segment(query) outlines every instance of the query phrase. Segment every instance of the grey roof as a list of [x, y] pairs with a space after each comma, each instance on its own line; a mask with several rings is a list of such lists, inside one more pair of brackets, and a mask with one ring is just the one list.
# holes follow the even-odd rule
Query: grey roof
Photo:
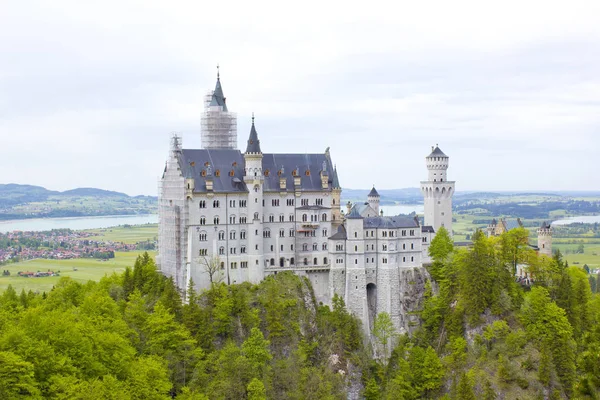
[[374, 186], [373, 187], [372, 189], [368, 195], [369, 196], [374, 196], [379, 197], [379, 195]]
[[420, 227], [416, 219], [412, 217], [399, 215], [397, 216], [386, 216], [370, 217], [364, 218], [363, 225], [364, 228], [387, 228], [391, 229], [398, 228], [407, 228]]
[[436, 146], [428, 157], [447, 157], [445, 158], [449, 157], [443, 153], [440, 148], [436, 145]]
[[333, 188], [337, 188], [341, 189], [341, 187], [340, 185], [336, 166], [334, 166], [334, 170], [333, 174], [332, 185]]
[[491, 223], [491, 225], [497, 225], [497, 220], [494, 218]]
[[421, 232], [422, 230], [422, 232], [426, 232], [435, 233], [435, 232], [432, 226], [422, 226]]
[[328, 239], [337, 240], [343, 240], [347, 239], [347, 234], [344, 225], [340, 225], [338, 228], [338, 231], [332, 236]]
[[247, 143], [246, 153], [261, 153], [260, 144], [255, 126], [254, 119], [254, 115], [252, 118], [252, 124], [250, 134]]
[[358, 219], [363, 218], [359, 212], [357, 207], [353, 206], [351, 209], [351, 210], [347, 215], [346, 217], [350, 219]]
[[221, 106], [223, 107], [223, 111], [228, 111], [227, 108], [226, 103], [226, 99], [224, 96], [221, 84], [219, 75], [217, 75], [217, 79], [216, 86], [211, 99], [209, 106]]
[[268, 176], [264, 176], [264, 191], [280, 191], [280, 177], [278, 173], [283, 166], [284, 172], [281, 176], [286, 178], [286, 189], [290, 191], [294, 191], [294, 179], [292, 172], [296, 170], [297, 176], [301, 177], [301, 189], [305, 191], [317, 191], [330, 190], [332, 187], [332, 175], [327, 176], [328, 188], [323, 190], [320, 175], [323, 165], [326, 161], [327, 169], [331, 170], [333, 166], [324, 153], [318, 154], [292, 154], [286, 153], [278, 154], [268, 153], [263, 155], [263, 172], [269, 170]]
[[518, 219], [510, 219], [504, 220], [505, 227], [507, 231], [521, 227], [522, 227], [522, 223], [521, 223], [520, 219], [516, 218]]
[[544, 229], [550, 229], [551, 227], [551, 226], [547, 221], [543, 221], [541, 227], [539, 228]]
[[[243, 181], [244, 173], [244, 159], [242, 154], [239, 150], [221, 149], [183, 149], [181, 155], [180, 164], [185, 176], [195, 178], [195, 192], [206, 192], [206, 176], [202, 176], [202, 171], [207, 171], [207, 162], [210, 166], [212, 171], [213, 187], [213, 192], [248, 192], [247, 187]], [[230, 171], [234, 172], [233, 176], [230, 176]]]
[[[183, 175], [195, 179], [195, 192], [206, 192], [206, 176], [202, 176], [202, 171], [207, 171], [207, 165], [211, 166], [214, 192], [248, 192], [247, 186], [243, 183], [245, 162], [244, 156], [239, 150], [223, 149], [183, 149], [180, 158], [179, 162]], [[327, 191], [332, 189], [332, 177], [328, 176], [328, 188], [323, 190], [320, 175], [324, 160], [329, 164], [328, 169], [332, 167], [324, 154], [263, 154], [262, 166], [264, 172], [269, 171], [268, 175], [264, 175], [264, 184], [263, 191], [268, 192], [277, 192], [281, 191], [279, 182], [280, 178], [278, 173], [283, 166], [285, 172], [280, 176], [286, 178], [286, 190], [291, 191], [295, 190], [292, 171], [298, 169], [298, 175], [301, 181], [301, 191]]]
[[374, 210], [370, 207], [369, 203], [354, 203], [354, 204], [351, 209], [356, 209], [356, 210], [361, 217], [365, 217], [369, 216], [368, 213], [369, 209], [374, 212], [372, 216], [376, 216], [375, 210]]

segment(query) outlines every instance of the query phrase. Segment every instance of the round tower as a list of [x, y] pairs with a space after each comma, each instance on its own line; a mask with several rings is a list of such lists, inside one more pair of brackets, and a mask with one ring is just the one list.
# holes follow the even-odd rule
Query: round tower
[[428, 171], [428, 181], [421, 181], [421, 188], [424, 199], [424, 222], [426, 226], [432, 226], [436, 232], [443, 226], [447, 229], [450, 235], [452, 235], [452, 197], [454, 193], [455, 185], [455, 181], [447, 181], [447, 171], [449, 164], [449, 157], [442, 152], [437, 145], [432, 147], [432, 151], [426, 158], [426, 164]]
[[373, 187], [369, 194], [368, 195], [368, 203], [371, 208], [375, 211], [375, 216], [379, 215], [380, 197], [374, 186]]
[[264, 177], [262, 171], [262, 166], [263, 154], [261, 150], [254, 122], [254, 115], [253, 115], [250, 135], [247, 144], [247, 148], [244, 154], [245, 170], [244, 181], [248, 189], [248, 218], [249, 222], [248, 247], [248, 258], [249, 280], [253, 283], [258, 283], [264, 278], [263, 233], [263, 210], [262, 205], [263, 197]]
[[552, 233], [553, 231], [551, 225], [544, 221], [537, 231], [538, 237], [538, 242], [539, 254], [545, 255], [552, 258]]

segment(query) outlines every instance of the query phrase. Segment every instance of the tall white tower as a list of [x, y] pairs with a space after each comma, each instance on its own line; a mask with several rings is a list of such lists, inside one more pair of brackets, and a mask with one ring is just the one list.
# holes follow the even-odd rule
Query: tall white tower
[[237, 149], [237, 115], [229, 111], [226, 104], [226, 99], [224, 95], [220, 80], [220, 75], [217, 71], [217, 83], [214, 91], [208, 93], [205, 98], [204, 111], [201, 118], [201, 144], [203, 149]]
[[424, 221], [425, 225], [432, 226], [436, 232], [440, 227], [444, 226], [452, 236], [452, 197], [454, 193], [455, 185], [455, 181], [447, 181], [447, 171], [449, 163], [449, 157], [443, 153], [437, 145], [432, 150], [430, 155], [426, 157], [426, 161], [428, 172], [428, 181], [421, 181], [421, 188], [424, 199]]
[[375, 212], [376, 216], [378, 216], [379, 215], [380, 197], [374, 186], [373, 187], [369, 194], [368, 195], [367, 200], [368, 198], [368, 203]]

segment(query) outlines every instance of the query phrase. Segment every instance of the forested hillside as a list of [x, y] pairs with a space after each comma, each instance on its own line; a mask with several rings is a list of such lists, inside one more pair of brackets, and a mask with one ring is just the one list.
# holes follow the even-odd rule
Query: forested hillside
[[[568, 266], [558, 253], [554, 259], [540, 258], [527, 246], [527, 230], [517, 229], [496, 239], [475, 233], [472, 248], [454, 249], [448, 234], [442, 228], [430, 246], [434, 261], [421, 312], [422, 327], [412, 337], [396, 335], [387, 314], [378, 314], [371, 343], [361, 337], [358, 321], [346, 312], [343, 302], [336, 297], [331, 308], [316, 304], [309, 281], [286, 272], [268, 278], [258, 285], [216, 285], [201, 294], [188, 289], [188, 302], [183, 304], [172, 282], [156, 272], [154, 263], [147, 255], [138, 259], [133, 269], [83, 285], [65, 278], [49, 294], [17, 293], [9, 288], [0, 297], [0, 398], [106, 399], [337, 399], [355, 398], [401, 400], [424, 399], [598, 399], [600, 387], [600, 296], [590, 291], [590, 278], [583, 269]], [[536, 280], [530, 287], [514, 280], [514, 268], [526, 262]]]

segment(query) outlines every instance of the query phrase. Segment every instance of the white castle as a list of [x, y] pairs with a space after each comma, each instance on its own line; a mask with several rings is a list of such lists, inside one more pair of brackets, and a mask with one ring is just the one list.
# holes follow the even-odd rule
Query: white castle
[[[310, 280], [318, 301], [328, 305], [335, 294], [343, 297], [349, 310], [360, 318], [366, 333], [372, 328], [374, 315], [388, 311], [398, 331], [409, 331], [412, 323], [410, 313], [416, 306], [415, 293], [421, 293], [428, 275], [422, 265], [429, 262], [428, 247], [438, 228], [442, 226], [452, 232], [452, 198], [455, 183], [447, 181], [448, 157], [436, 146], [426, 158], [430, 180], [421, 183], [425, 204], [425, 224], [421, 225], [417, 217], [405, 216], [383, 216], [379, 209], [380, 196], [375, 189], [371, 190], [365, 203], [349, 204], [345, 216], [341, 209], [341, 185], [328, 148], [325, 152], [309, 154], [283, 153], [263, 153], [253, 117], [245, 153], [231, 146], [237, 136], [235, 116], [227, 110], [219, 77], [216, 88], [206, 106], [202, 125], [203, 149], [183, 149], [180, 137], [173, 135], [168, 158], [159, 185], [159, 237], [157, 261], [163, 274], [173, 278], [180, 290], [185, 290], [192, 279], [197, 290], [208, 288], [212, 282], [222, 281], [228, 284], [246, 282], [258, 283], [268, 275], [289, 270]], [[206, 122], [211, 119], [221, 123]]]

